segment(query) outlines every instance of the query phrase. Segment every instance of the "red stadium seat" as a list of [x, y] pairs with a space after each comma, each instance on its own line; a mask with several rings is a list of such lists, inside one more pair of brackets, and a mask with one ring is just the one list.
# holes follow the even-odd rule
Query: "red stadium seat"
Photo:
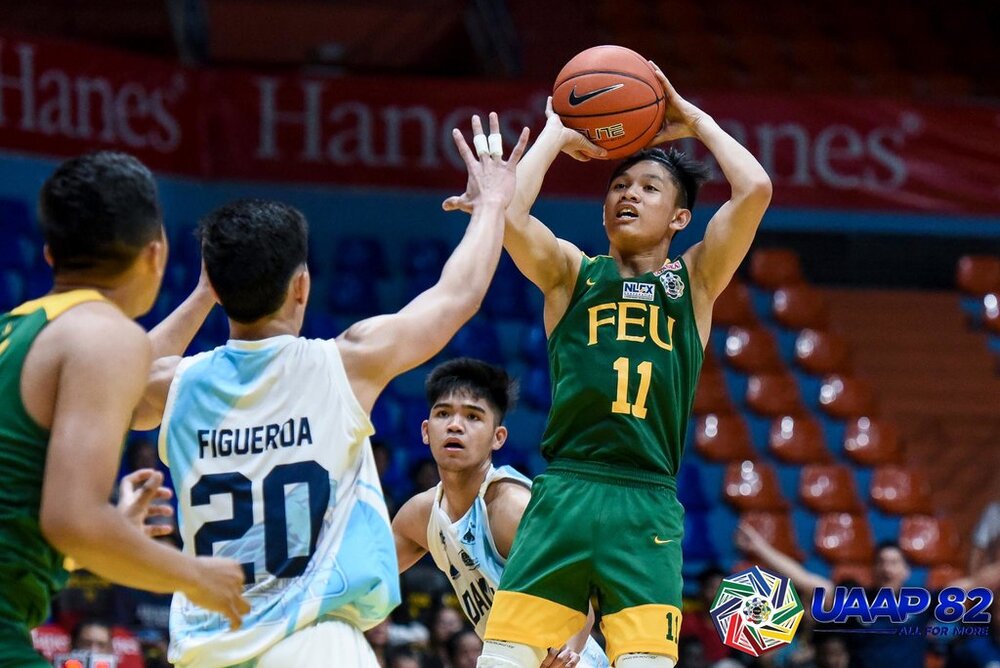
[[849, 563], [844, 563], [836, 564], [833, 569], [831, 578], [834, 583], [838, 585], [847, 585], [849, 582], [851, 586], [857, 585], [867, 588], [872, 587], [874, 579], [873, 569], [870, 563]]
[[816, 551], [827, 561], [833, 564], [848, 563], [858, 564], [871, 563], [874, 552], [874, 543], [871, 529], [864, 515], [845, 513], [829, 513], [820, 516], [817, 522], [814, 544]]
[[924, 476], [916, 471], [899, 466], [888, 465], [875, 469], [871, 482], [870, 497], [874, 505], [883, 512], [897, 515], [920, 514], [929, 514], [932, 510], [930, 484]]
[[984, 324], [987, 330], [995, 334], [1000, 334], [1000, 291], [987, 294], [983, 297], [983, 310], [982, 315]]
[[799, 561], [803, 560], [805, 556], [797, 541], [791, 517], [788, 513], [780, 513], [755, 511], [746, 513], [740, 517], [741, 522], [745, 521], [759, 533], [769, 543], [781, 552]]
[[772, 423], [769, 435], [769, 450], [780, 461], [791, 464], [825, 463], [831, 461], [831, 456], [825, 445], [821, 424], [809, 414], [800, 415], [786, 415], [775, 419]]
[[898, 429], [895, 424], [887, 419], [864, 416], [848, 421], [843, 445], [848, 457], [857, 464], [868, 467], [902, 463], [903, 458]]
[[803, 281], [799, 256], [794, 250], [781, 248], [757, 249], [751, 256], [749, 275], [752, 282], [758, 286], [770, 290], [774, 290], [780, 287], [798, 284]]
[[788, 512], [788, 504], [781, 494], [776, 475], [773, 469], [766, 464], [746, 460], [741, 462], [733, 462], [728, 465], [723, 484], [723, 497], [740, 512], [757, 511]]
[[965, 573], [961, 568], [951, 564], [946, 563], [933, 566], [929, 572], [926, 587], [932, 591], [939, 591], [945, 588], [958, 579], [964, 577]]
[[772, 313], [776, 321], [787, 329], [797, 330], [806, 328], [819, 329], [826, 329], [829, 321], [829, 312], [827, 303], [821, 291], [808, 285], [796, 285], [782, 286], [775, 291], [772, 300]]
[[752, 375], [748, 381], [746, 399], [747, 406], [756, 413], [764, 416], [773, 418], [790, 414], [798, 414], [802, 408], [797, 383], [791, 375], [786, 372]]
[[864, 508], [859, 500], [852, 472], [847, 466], [834, 464], [812, 464], [804, 467], [800, 474], [799, 494], [804, 506], [816, 513], [843, 512], [861, 512]]
[[773, 335], [767, 330], [761, 327], [749, 328], [734, 326], [729, 329], [725, 343], [725, 351], [726, 359], [730, 366], [744, 373], [757, 373], [778, 372], [784, 369]]
[[696, 388], [692, 412], [696, 415], [701, 415], [709, 413], [716, 413], [729, 412], [732, 408], [723, 374], [719, 369], [703, 369]]
[[752, 326], [757, 321], [751, 303], [749, 291], [745, 284], [734, 278], [716, 300], [712, 310], [712, 317], [713, 325], [722, 326]]
[[701, 415], [696, 419], [694, 440], [696, 451], [705, 458], [711, 461], [719, 462], [742, 461], [746, 459], [753, 459], [755, 455], [744, 419], [738, 413], [722, 413]]
[[961, 561], [958, 531], [953, 522], [947, 518], [934, 517], [927, 515], [911, 515], [903, 518], [900, 528], [900, 547], [912, 563], [922, 566], [935, 566], [947, 564], [955, 565]]
[[819, 400], [820, 408], [830, 416], [841, 419], [845, 419], [873, 414], [876, 410], [875, 394], [871, 386], [866, 380], [856, 377], [841, 375], [833, 375], [825, 378], [821, 387]]
[[966, 255], [959, 259], [956, 269], [956, 285], [958, 289], [970, 295], [981, 296], [993, 291], [1000, 289], [1000, 257], [988, 255]]
[[838, 334], [810, 329], [803, 329], [796, 340], [795, 349], [795, 362], [802, 369], [808, 373], [815, 375], [839, 374], [849, 372], [851, 367], [850, 360], [850, 351], [847, 342]]

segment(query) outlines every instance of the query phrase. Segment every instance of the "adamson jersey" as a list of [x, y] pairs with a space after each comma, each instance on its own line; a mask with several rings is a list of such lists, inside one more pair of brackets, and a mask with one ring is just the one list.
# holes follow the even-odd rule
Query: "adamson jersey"
[[[438, 482], [427, 528], [427, 544], [436, 566], [447, 575], [467, 617], [474, 626], [477, 634], [483, 639], [494, 596], [507, 561], [497, 550], [490, 526], [485, 496], [490, 485], [501, 480], [511, 480], [530, 488], [532, 483], [512, 467], [504, 466], [499, 468], [490, 468], [472, 505], [463, 517], [453, 523], [442, 507], [443, 487]], [[606, 656], [595, 640], [590, 637], [581, 655], [583, 668], [606, 668], [609, 664]]]
[[570, 304], [549, 338], [548, 349], [552, 387], [552, 405], [541, 449], [547, 460], [577, 460], [610, 464], [673, 476], [678, 470], [696, 387], [704, 354], [695, 320], [687, 268], [683, 260], [668, 261], [658, 270], [623, 279], [612, 257], [584, 257]]
[[41, 496], [50, 434], [27, 414], [20, 392], [23, 364], [32, 344], [46, 326], [65, 311], [83, 302], [104, 300], [103, 296], [92, 290], [77, 290], [50, 295], [27, 302], [0, 317], [0, 394], [4, 401], [0, 416], [0, 549], [0, 622], [8, 620], [26, 624], [32, 628], [42, 623], [48, 615], [50, 599], [65, 583], [67, 574], [63, 567], [63, 557], [42, 536], [39, 521]]
[[364, 630], [383, 620], [400, 601], [397, 558], [388, 517], [369, 441], [374, 428], [354, 396], [335, 341], [311, 340], [285, 335], [258, 341], [229, 341], [225, 346], [181, 361], [172, 383], [160, 435], [160, 454], [170, 467], [178, 492], [178, 522], [187, 553], [231, 557], [242, 564], [247, 584], [245, 593], [252, 607], [239, 630], [231, 631], [225, 617], [194, 606], [181, 594], [174, 595], [170, 623], [170, 660], [180, 666], [228, 666], [254, 659], [281, 639], [314, 622], [337, 617]]

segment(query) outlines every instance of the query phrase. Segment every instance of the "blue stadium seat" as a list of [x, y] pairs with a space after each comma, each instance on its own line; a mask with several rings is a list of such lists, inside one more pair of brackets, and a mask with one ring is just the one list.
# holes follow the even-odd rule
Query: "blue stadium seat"
[[496, 274], [491, 284], [483, 303], [483, 310], [488, 314], [497, 318], [503, 318], [528, 322], [536, 320], [541, 314], [536, 312], [530, 306], [528, 291], [531, 286], [515, 267], [510, 260], [506, 262], [501, 261]]
[[402, 266], [406, 276], [429, 273], [439, 274], [445, 263], [450, 253], [450, 248], [444, 240], [437, 238], [415, 238], [407, 241], [404, 246]]
[[703, 561], [713, 562], [718, 559], [719, 553], [714, 543], [711, 528], [710, 515], [706, 512], [686, 510], [684, 520], [684, 537], [682, 546], [684, 560]]
[[483, 317], [479, 316], [471, 320], [459, 330], [449, 343], [447, 349], [447, 357], [469, 357], [479, 359], [494, 364], [502, 364], [504, 360], [497, 332], [493, 324]]
[[20, 272], [12, 269], [0, 270], [0, 313], [4, 313], [10, 310], [24, 301], [25, 289], [25, 282]]
[[699, 466], [692, 458], [684, 458], [677, 475], [677, 498], [684, 507], [686, 512], [698, 511], [703, 512], [710, 510], [713, 504], [706, 494], [702, 483]]
[[[873, 507], [869, 507], [868, 512], [868, 518], [876, 544], [887, 541], [897, 541], [900, 535], [901, 517], [884, 513]], [[868, 494], [867, 487], [861, 491], [863, 497]]]
[[426, 401], [423, 397], [404, 397], [398, 399], [397, 443], [408, 451], [419, 453], [425, 450], [429, 456], [428, 446], [423, 444], [421, 433], [421, 423], [429, 416], [429, 410]]
[[341, 333], [341, 320], [321, 308], [314, 308], [307, 311], [303, 325], [302, 335], [307, 338], [326, 339], [330, 339], [335, 337]]
[[806, 509], [799, 506], [794, 506], [791, 512], [792, 523], [799, 549], [807, 555], [813, 554], [813, 539], [816, 529], [816, 516]]
[[844, 439], [848, 425], [845, 421], [834, 418], [824, 413], [818, 413], [817, 415], [822, 425], [826, 446], [829, 451], [835, 454], [838, 459], [845, 460], [846, 456], [843, 446]]
[[728, 367], [723, 367], [723, 372], [729, 396], [735, 399], [736, 403], [741, 406], [745, 405], [745, 399], [748, 383], [748, 375], [732, 369]]
[[14, 233], [30, 233], [34, 228], [33, 217], [28, 202], [20, 199], [0, 198], [0, 230], [5, 236]]
[[796, 369], [791, 372], [796, 379], [799, 389], [800, 395], [808, 408], [819, 409], [819, 402], [820, 392], [823, 382], [822, 377], [809, 374]]
[[520, 344], [521, 357], [534, 366], [538, 366], [547, 367], [548, 363], [547, 344], [547, 340], [543, 325], [539, 323], [527, 327], [523, 332]]
[[334, 257], [334, 268], [339, 272], [358, 272], [370, 276], [382, 276], [386, 270], [385, 253], [377, 237], [353, 235], [343, 237], [337, 242]]
[[381, 312], [378, 287], [375, 281], [354, 273], [337, 273], [329, 278], [329, 291], [327, 299], [328, 308], [335, 315], [350, 315], [360, 318], [372, 316]]
[[374, 405], [371, 414], [371, 419], [376, 432], [375, 438], [383, 440], [391, 447], [394, 442], [398, 440], [398, 435], [400, 407], [392, 392], [385, 391], [378, 399]]
[[551, 387], [548, 369], [544, 367], [533, 367], [526, 370], [520, 380], [520, 393], [521, 399], [526, 405], [539, 410], [548, 411], [551, 405]]
[[532, 409], [526, 405], [520, 405], [506, 415], [504, 422], [509, 432], [507, 444], [502, 448], [505, 450], [510, 449], [515, 453], [514, 458], [522, 460], [529, 460], [533, 454], [539, 451], [547, 419], [547, 412]]
[[721, 560], [731, 562], [737, 559], [738, 555], [735, 545], [734, 538], [738, 520], [738, 516], [734, 510], [726, 504], [720, 503], [715, 505], [708, 515], [709, 519], [709, 527], [708, 532], [712, 543], [716, 548]]
[[772, 305], [773, 295], [773, 291], [756, 287], [750, 287], [750, 293], [751, 301], [755, 313], [759, 319], [766, 324], [773, 323]]

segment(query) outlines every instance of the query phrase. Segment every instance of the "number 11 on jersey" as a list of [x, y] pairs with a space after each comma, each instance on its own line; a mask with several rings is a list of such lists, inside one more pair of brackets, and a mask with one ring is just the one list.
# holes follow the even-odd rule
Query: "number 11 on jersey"
[[652, 362], [644, 361], [638, 364], [637, 369], [639, 377], [638, 389], [633, 403], [629, 403], [628, 399], [629, 393], [631, 360], [626, 357], [619, 357], [612, 365], [617, 374], [617, 385], [616, 398], [611, 407], [612, 413], [631, 415], [640, 419], [645, 419], [647, 414], [646, 403], [649, 390], [652, 372]]

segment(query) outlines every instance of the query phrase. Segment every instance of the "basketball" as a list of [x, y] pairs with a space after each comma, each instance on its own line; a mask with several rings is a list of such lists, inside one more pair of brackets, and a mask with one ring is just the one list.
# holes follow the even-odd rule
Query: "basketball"
[[607, 45], [584, 50], [571, 59], [558, 74], [553, 90], [553, 109], [560, 117], [565, 126], [582, 132], [593, 142], [608, 151], [607, 159], [616, 159], [629, 155], [646, 147], [663, 125], [665, 109], [663, 90], [647, 60], [637, 53], [624, 47]]

